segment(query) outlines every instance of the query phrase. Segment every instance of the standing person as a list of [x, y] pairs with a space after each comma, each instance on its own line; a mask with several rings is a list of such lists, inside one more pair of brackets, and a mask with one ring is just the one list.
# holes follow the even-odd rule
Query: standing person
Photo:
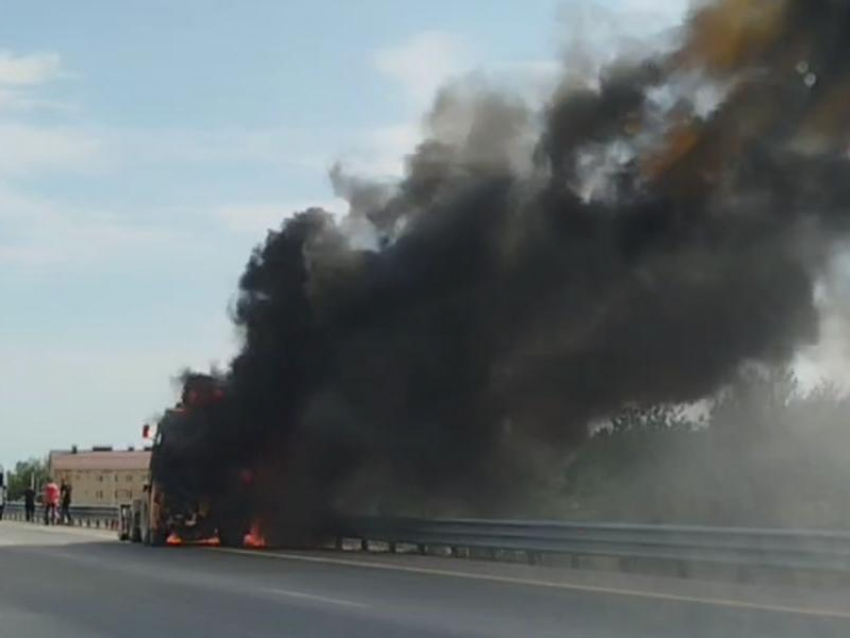
[[51, 525], [56, 523], [57, 511], [57, 507], [59, 503], [59, 488], [52, 479], [49, 479], [44, 489], [44, 520], [46, 525]]
[[63, 479], [61, 483], [60, 494], [60, 499], [61, 503], [60, 508], [60, 523], [67, 525], [72, 525], [72, 520], [70, 510], [72, 495], [72, 489], [70, 484]]
[[27, 522], [34, 522], [35, 506], [35, 491], [31, 485], [26, 488], [24, 493], [25, 507], [25, 518]]

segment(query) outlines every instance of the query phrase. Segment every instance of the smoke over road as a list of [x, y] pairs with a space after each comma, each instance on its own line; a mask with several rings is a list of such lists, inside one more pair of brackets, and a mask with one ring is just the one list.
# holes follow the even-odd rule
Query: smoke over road
[[542, 113], [533, 112], [516, 97], [477, 86], [445, 90], [428, 118], [429, 137], [409, 154], [405, 179], [389, 189], [335, 171], [334, 186], [351, 201], [351, 213], [342, 221], [317, 208], [295, 214], [255, 250], [243, 275], [234, 314], [245, 344], [227, 373], [227, 401], [197, 415], [194, 460], [181, 470], [219, 478], [208, 485], [221, 501], [228, 499], [227, 478], [249, 466], [256, 486], [252, 504], [268, 520], [292, 520], [315, 506], [362, 510], [404, 502], [436, 507], [462, 505], [471, 513], [487, 512], [491, 504], [521, 493], [547, 451], [567, 449], [586, 438], [588, 421], [614, 413], [625, 403], [687, 402], [710, 395], [746, 361], [782, 362], [818, 336], [813, 286], [846, 228], [850, 198], [847, 152], [850, 127], [850, 4], [839, 0], [722, 1], [691, 15], [675, 51], [612, 65], [597, 78], [580, 79], [568, 72]]

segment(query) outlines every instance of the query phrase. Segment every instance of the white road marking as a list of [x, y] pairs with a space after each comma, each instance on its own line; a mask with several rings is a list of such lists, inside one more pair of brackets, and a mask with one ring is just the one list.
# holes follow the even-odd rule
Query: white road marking
[[234, 548], [209, 548], [213, 551], [260, 557], [377, 569], [433, 575], [539, 587], [668, 601], [689, 603], [737, 609], [783, 613], [837, 619], [850, 619], [850, 611], [806, 608], [766, 603], [760, 603], [718, 598], [702, 598], [693, 596], [589, 585], [539, 580], [516, 577], [455, 571], [445, 569], [374, 563], [349, 559], [281, 553], [276, 553]]
[[269, 589], [268, 591], [275, 594], [298, 599], [303, 599], [330, 604], [352, 607], [363, 608], [368, 608], [367, 604], [347, 600], [328, 597], [295, 591], [279, 589]]

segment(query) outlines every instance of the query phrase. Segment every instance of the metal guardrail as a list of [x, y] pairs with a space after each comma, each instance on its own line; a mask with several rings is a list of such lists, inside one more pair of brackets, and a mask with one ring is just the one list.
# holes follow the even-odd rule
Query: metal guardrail
[[365, 547], [371, 541], [387, 542], [392, 551], [399, 544], [415, 545], [421, 552], [430, 547], [444, 547], [457, 554], [458, 550], [515, 551], [525, 555], [529, 562], [538, 562], [544, 555], [591, 556], [673, 562], [683, 567], [692, 564], [718, 564], [800, 570], [850, 572], [850, 533], [820, 531], [633, 524], [464, 519], [446, 520], [351, 518], [340, 522], [339, 536], [362, 541]]
[[[108, 529], [117, 529], [118, 517], [118, 506], [83, 506], [77, 505], [70, 508], [71, 521], [74, 526]], [[19, 521], [25, 521], [25, 508], [23, 502], [7, 502], [5, 507], [4, 518]], [[34, 514], [34, 522], [40, 524], [44, 522], [44, 507], [37, 504]]]
[[[693, 564], [721, 564], [740, 567], [764, 567], [791, 570], [807, 570], [850, 573], [850, 532], [784, 529], [759, 529], [726, 527], [506, 520], [446, 519], [430, 520], [407, 518], [347, 517], [338, 521], [334, 534], [340, 547], [348, 540], [358, 541], [365, 550], [374, 542], [386, 543], [392, 552], [407, 544], [420, 552], [443, 547], [456, 556], [476, 549], [481, 554], [495, 555], [499, 552], [514, 552], [525, 556], [533, 564], [548, 554], [572, 557], [606, 557], [627, 560], [669, 561], [682, 566]], [[74, 525], [108, 529], [117, 529], [119, 506], [72, 506], [71, 513]], [[24, 508], [21, 502], [6, 503], [6, 516], [14, 520], [24, 520]], [[43, 521], [43, 509], [38, 506], [35, 515], [37, 524]]]

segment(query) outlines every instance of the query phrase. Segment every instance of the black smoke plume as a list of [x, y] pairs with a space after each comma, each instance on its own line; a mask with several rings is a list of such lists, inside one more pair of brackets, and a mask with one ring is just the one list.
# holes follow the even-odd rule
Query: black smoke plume
[[607, 417], [624, 405], [695, 401], [716, 391], [745, 362], [782, 362], [818, 336], [813, 285], [846, 227], [850, 188], [847, 155], [850, 122], [850, 3], [836, 0], [723, 0], [692, 13], [674, 51], [613, 65], [585, 82], [568, 73], [542, 113], [533, 112], [516, 97], [477, 86], [448, 89], [440, 95], [428, 121], [430, 134], [408, 157], [406, 177], [395, 187], [382, 187], [335, 172], [334, 183], [352, 202], [351, 213], [342, 221], [319, 208], [296, 213], [255, 250], [241, 279], [234, 315], [245, 343], [226, 375], [227, 400], [195, 415], [194, 450], [180, 472], [205, 476], [203, 489], [224, 512], [240, 471], [251, 467], [251, 495], [238, 498], [269, 526], [294, 525], [323, 510], [493, 513], [519, 495], [541, 473], [548, 454], [582, 443], [590, 420]]

